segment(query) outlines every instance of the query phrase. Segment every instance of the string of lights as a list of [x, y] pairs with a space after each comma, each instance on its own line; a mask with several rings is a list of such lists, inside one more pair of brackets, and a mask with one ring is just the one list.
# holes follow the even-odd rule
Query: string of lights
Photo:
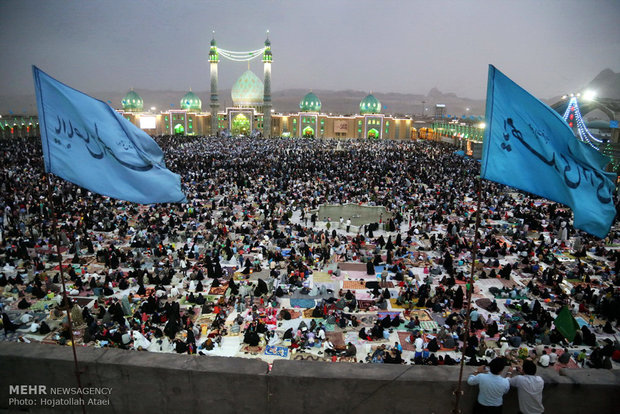
[[580, 140], [588, 144], [598, 150], [598, 145], [604, 141], [593, 136], [588, 129], [581, 115], [577, 99], [576, 97], [571, 97], [568, 105], [563, 117], [568, 123], [571, 128], [576, 127], [579, 135]]
[[263, 48], [251, 51], [245, 51], [239, 52], [226, 50], [219, 48], [217, 50], [220, 56], [232, 61], [242, 62], [243, 61], [249, 61], [254, 59], [262, 55], [266, 48]]

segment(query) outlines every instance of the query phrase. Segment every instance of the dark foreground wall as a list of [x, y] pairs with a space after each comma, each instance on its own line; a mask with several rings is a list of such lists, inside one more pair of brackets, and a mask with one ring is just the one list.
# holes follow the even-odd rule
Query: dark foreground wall
[[[183, 355], [125, 351], [114, 349], [77, 348], [82, 386], [91, 391], [111, 393], [82, 396], [88, 413], [268, 413], [273, 414], [312, 413], [438, 413], [451, 413], [459, 367], [425, 367], [406, 365], [399, 366], [278, 360], [269, 373], [266, 362], [239, 358], [195, 357]], [[53, 391], [71, 391], [76, 385], [71, 347], [3, 342], [0, 346], [0, 411], [42, 413], [49, 412], [82, 413], [78, 395], [69, 396], [51, 395]], [[563, 370], [559, 374], [550, 368], [541, 373], [545, 381], [544, 403], [547, 413], [620, 413], [620, 372], [600, 370]], [[470, 413], [477, 393], [476, 389], [465, 385], [461, 406], [464, 413]], [[505, 414], [517, 413], [516, 391], [505, 397]], [[54, 399], [62, 399], [59, 406], [51, 408]], [[38, 386], [36, 388], [14, 387], [18, 385]], [[473, 369], [466, 367], [465, 378]]]

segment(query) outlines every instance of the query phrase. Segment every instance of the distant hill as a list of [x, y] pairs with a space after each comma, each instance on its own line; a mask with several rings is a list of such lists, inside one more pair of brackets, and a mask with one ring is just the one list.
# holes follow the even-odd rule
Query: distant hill
[[[382, 93], [373, 91], [373, 95], [382, 102], [386, 114], [419, 116], [423, 111], [423, 107], [427, 108], [426, 115], [433, 115], [437, 104], [445, 104], [445, 114], [458, 115], [484, 115], [485, 100], [475, 100], [458, 96], [453, 93], [444, 93], [433, 87], [427, 94]], [[349, 90], [332, 91], [328, 90], [312, 90], [322, 102], [322, 111], [327, 113], [342, 114], [353, 114], [359, 112], [359, 103], [368, 93], [367, 91]], [[595, 89], [599, 97], [604, 98], [620, 99], [620, 73], [616, 73], [609, 69], [604, 69], [593, 80], [581, 89]], [[157, 111], [173, 108], [179, 108], [179, 101], [186, 91], [170, 91], [136, 90], [144, 100], [145, 111], [155, 106]], [[272, 97], [274, 111], [285, 113], [299, 111], [299, 102], [308, 91], [304, 89], [273, 90]], [[0, 113], [7, 114], [11, 111], [17, 114], [27, 113], [36, 114], [36, 104], [34, 95], [20, 95], [16, 96], [0, 95]], [[90, 95], [107, 102], [109, 100], [114, 108], [119, 108], [121, 100], [127, 91], [115, 92], [89, 92]], [[221, 108], [232, 105], [229, 88], [218, 91]], [[209, 91], [194, 91], [202, 100], [204, 112], [209, 110]], [[543, 101], [552, 104], [561, 97], [553, 97]]]
[[[484, 115], [484, 101], [458, 97], [452, 93], [443, 93], [434, 87], [426, 95], [418, 94], [372, 92], [384, 107], [383, 112], [387, 114], [408, 115], [420, 116], [425, 106], [427, 115], [434, 115], [435, 104], [445, 104], [445, 114], [455, 114], [460, 116], [464, 114], [479, 115]], [[326, 90], [312, 90], [322, 102], [322, 111], [327, 113], [342, 114], [353, 114], [359, 112], [359, 103], [368, 93], [367, 91], [347, 90], [334, 91]], [[179, 108], [179, 101], [186, 91], [169, 91], [135, 90], [143, 98], [145, 111], [156, 106], [156, 111]], [[299, 111], [299, 102], [308, 91], [304, 89], [275, 90], [272, 94], [273, 107], [276, 112], [291, 113]], [[5, 114], [12, 110], [15, 114], [29, 113], [36, 113], [36, 104], [34, 95], [22, 95], [14, 96], [0, 95], [0, 113]], [[121, 108], [120, 103], [126, 92], [89, 92], [89, 95], [106, 102], [110, 100], [112, 107]], [[230, 89], [219, 90], [220, 107], [224, 108], [233, 104], [230, 95]], [[209, 91], [193, 91], [202, 101], [202, 107], [204, 111], [209, 111]]]
[[598, 97], [614, 99], [620, 99], [620, 73], [616, 73], [609, 69], [605, 69], [598, 74], [584, 89], [591, 89], [596, 91]]

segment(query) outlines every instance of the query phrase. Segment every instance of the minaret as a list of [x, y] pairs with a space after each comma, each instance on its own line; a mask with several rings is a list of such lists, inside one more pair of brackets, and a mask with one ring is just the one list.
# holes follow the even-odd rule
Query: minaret
[[218, 114], [219, 110], [218, 91], [218, 66], [219, 58], [213, 31], [213, 38], [210, 44], [209, 58], [210, 68], [210, 87], [211, 91], [210, 98], [211, 122], [211, 135], [217, 135], [218, 131]]
[[263, 135], [266, 139], [271, 137], [271, 110], [272, 106], [271, 99], [271, 69], [272, 57], [270, 41], [268, 37], [269, 31], [267, 31], [267, 38], [265, 41], [265, 49], [263, 54], [264, 72], [264, 82], [263, 119]]

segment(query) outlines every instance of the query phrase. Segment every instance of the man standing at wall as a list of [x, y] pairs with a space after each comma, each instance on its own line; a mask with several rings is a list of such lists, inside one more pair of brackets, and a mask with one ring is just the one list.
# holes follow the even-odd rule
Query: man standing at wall
[[[518, 397], [520, 412], [522, 414], [541, 414], [545, 411], [542, 402], [542, 394], [544, 386], [544, 380], [539, 376], [535, 376], [537, 368], [535, 363], [530, 360], [524, 360], [521, 371], [523, 375], [519, 375], [513, 378], [509, 378], [510, 385], [518, 390]], [[512, 375], [513, 370], [512, 367], [508, 374]]]
[[475, 414], [502, 414], [503, 395], [509, 391], [510, 385], [508, 380], [500, 375], [505, 366], [505, 360], [502, 358], [494, 358], [489, 365], [490, 373], [485, 372], [487, 367], [482, 366], [473, 374], [469, 376], [467, 383], [470, 385], [479, 385], [479, 392], [473, 412]]

